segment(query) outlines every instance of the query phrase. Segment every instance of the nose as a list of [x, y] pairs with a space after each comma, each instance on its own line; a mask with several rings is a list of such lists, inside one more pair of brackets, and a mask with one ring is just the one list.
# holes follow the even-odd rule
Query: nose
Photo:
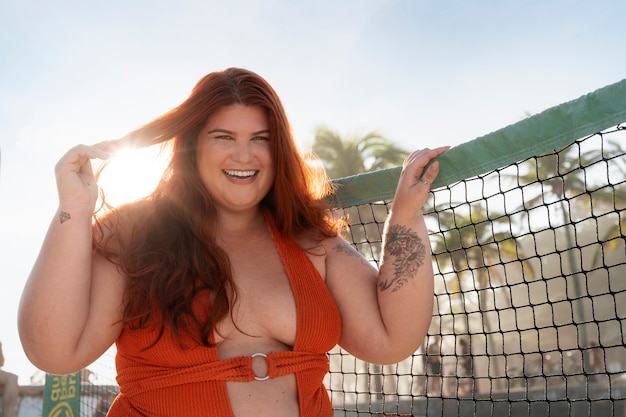
[[251, 146], [250, 142], [246, 141], [238, 141], [234, 150], [234, 159], [240, 162], [246, 162], [250, 160], [252, 156]]

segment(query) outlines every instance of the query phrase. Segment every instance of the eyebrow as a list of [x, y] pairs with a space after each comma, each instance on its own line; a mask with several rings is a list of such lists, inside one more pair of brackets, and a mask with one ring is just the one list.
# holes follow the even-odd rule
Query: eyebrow
[[[207, 132], [207, 134], [220, 133], [234, 134], [235, 132], [227, 129], [221, 128], [216, 128]], [[252, 133], [253, 136], [263, 134], [270, 134], [270, 130], [268, 129], [264, 129]]]

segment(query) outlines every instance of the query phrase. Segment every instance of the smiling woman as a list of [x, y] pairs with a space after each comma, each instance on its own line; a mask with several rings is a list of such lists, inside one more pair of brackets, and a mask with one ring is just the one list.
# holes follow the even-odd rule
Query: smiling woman
[[145, 148], [124, 148], [115, 153], [106, 163], [106, 167], [100, 175], [98, 182], [105, 195], [107, 204], [115, 206], [144, 197], [154, 190], [162, 176], [167, 164], [167, 150], [163, 149], [161, 144]]
[[[23, 349], [36, 367], [50, 373], [70, 373], [87, 367], [115, 343], [116, 351], [116, 379], [121, 389], [107, 416], [289, 416], [333, 417], [333, 409], [324, 380], [329, 369], [328, 352], [337, 344], [363, 361], [386, 364], [403, 360], [418, 348], [430, 324], [433, 306], [433, 274], [426, 226], [421, 211], [439, 171], [437, 162], [429, 163], [448, 147], [415, 151], [405, 162], [385, 227], [380, 272], [339, 235], [342, 223], [332, 216], [329, 199], [332, 191], [322, 167], [314, 173], [296, 144], [279, 96], [262, 77], [246, 69], [232, 68], [204, 75], [184, 102], [118, 141], [73, 146], [55, 166], [59, 204], [41, 250], [23, 291], [18, 321]], [[104, 200], [117, 207], [93, 214], [98, 191], [89, 160], [108, 160], [97, 185], [105, 191]], [[144, 145], [171, 142], [167, 168], [157, 150], [119, 152], [121, 144]]]

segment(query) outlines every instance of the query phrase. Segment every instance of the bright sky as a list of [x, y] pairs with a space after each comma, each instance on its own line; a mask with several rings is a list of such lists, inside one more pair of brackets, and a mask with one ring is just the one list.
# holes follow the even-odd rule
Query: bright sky
[[[179, 104], [203, 74], [232, 66], [246, 67], [259, 73], [273, 85], [282, 98], [300, 144], [311, 144], [316, 126], [323, 125], [342, 134], [377, 131], [407, 149], [463, 143], [551, 107], [626, 78], [626, 57], [624, 51], [626, 3], [622, 0], [577, 1], [573, 0], [457, 0], [327, 0], [305, 1], [279, 0], [122, 0], [91, 2], [72, 0], [3, 0], [0, 6], [0, 147], [2, 154], [0, 181], [0, 335], [7, 359], [5, 369], [20, 374], [20, 383], [27, 384], [35, 370], [23, 355], [16, 330], [16, 313], [19, 297], [57, 204], [53, 167], [60, 156], [72, 145], [119, 137]], [[125, 183], [142, 183], [151, 165], [145, 162], [124, 176]]]

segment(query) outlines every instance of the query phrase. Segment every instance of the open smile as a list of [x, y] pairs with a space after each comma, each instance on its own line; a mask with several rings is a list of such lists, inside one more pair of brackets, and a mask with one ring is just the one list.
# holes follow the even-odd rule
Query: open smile
[[235, 179], [251, 179], [255, 177], [258, 173], [260, 171], [254, 170], [247, 170], [243, 171], [237, 170], [224, 170], [223, 172], [229, 177]]

